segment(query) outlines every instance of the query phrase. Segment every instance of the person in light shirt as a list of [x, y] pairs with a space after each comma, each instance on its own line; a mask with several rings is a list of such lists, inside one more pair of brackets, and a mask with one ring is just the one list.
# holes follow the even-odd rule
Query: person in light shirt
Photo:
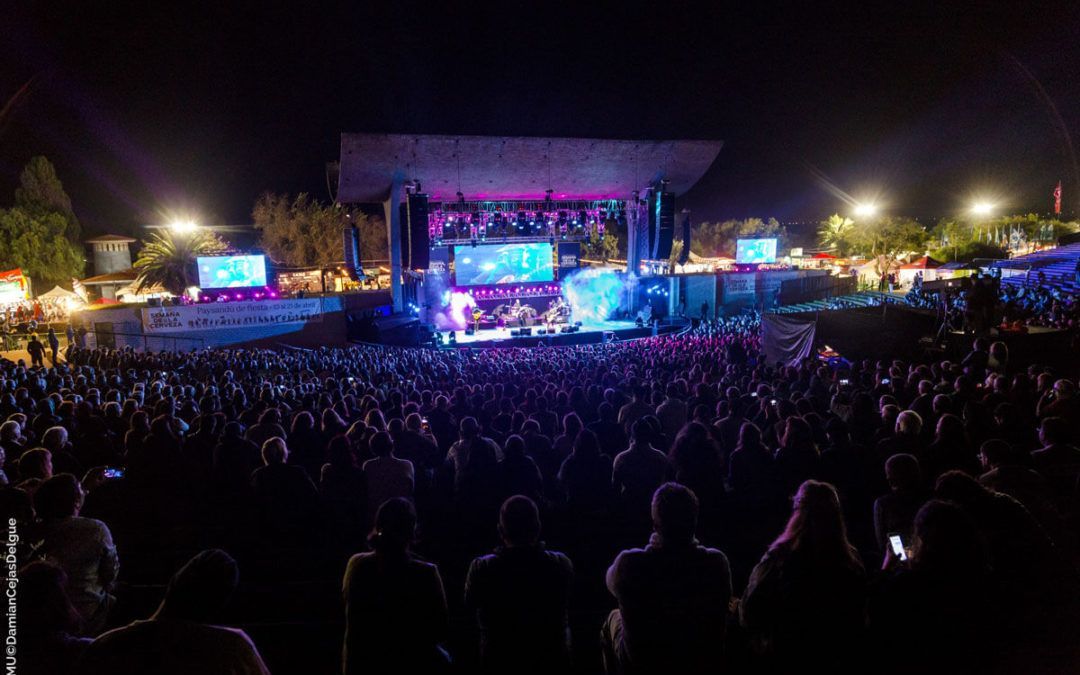
[[415, 472], [412, 462], [394, 457], [394, 442], [388, 432], [381, 431], [373, 435], [369, 443], [370, 448], [375, 457], [365, 462], [362, 467], [367, 485], [369, 523], [373, 522], [376, 512], [383, 503], [394, 498], [402, 498], [412, 501], [415, 483]]

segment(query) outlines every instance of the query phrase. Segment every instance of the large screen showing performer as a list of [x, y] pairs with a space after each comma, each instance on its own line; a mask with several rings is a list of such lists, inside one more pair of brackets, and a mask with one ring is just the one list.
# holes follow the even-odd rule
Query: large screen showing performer
[[553, 281], [554, 277], [552, 246], [547, 243], [508, 243], [506, 244], [473, 246], [467, 245], [459, 245], [454, 247], [456, 284], [460, 286]]
[[737, 239], [736, 264], [752, 264], [775, 263], [776, 259], [777, 238], [768, 238], [764, 239]]
[[231, 256], [197, 257], [197, 263], [200, 287], [213, 289], [228, 288], [262, 287], [267, 285], [267, 278], [265, 260], [265, 256], [259, 255], [242, 255], [240, 256]]

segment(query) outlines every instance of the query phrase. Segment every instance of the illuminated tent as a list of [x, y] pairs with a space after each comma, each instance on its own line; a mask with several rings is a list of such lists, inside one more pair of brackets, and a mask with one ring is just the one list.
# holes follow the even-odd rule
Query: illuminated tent
[[67, 290], [57, 285], [52, 289], [45, 293], [39, 294], [38, 299], [57, 300], [62, 300], [67, 299], [76, 302], [82, 303], [83, 299], [77, 294], [72, 291]]

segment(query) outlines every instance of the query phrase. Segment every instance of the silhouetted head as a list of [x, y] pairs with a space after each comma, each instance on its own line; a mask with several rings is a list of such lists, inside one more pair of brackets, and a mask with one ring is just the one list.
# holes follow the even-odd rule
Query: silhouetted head
[[660, 486], [653, 495], [651, 511], [654, 530], [665, 545], [686, 545], [693, 541], [696, 530], [699, 507], [698, 499], [692, 490], [678, 483], [669, 482]]
[[217, 548], [199, 552], [174, 574], [166, 590], [165, 596], [155, 614], [155, 618], [179, 619], [198, 622], [208, 622], [218, 617], [236, 589], [239, 579], [239, 570], [236, 561], [227, 553]]
[[538, 541], [541, 527], [539, 512], [537, 506], [529, 497], [517, 495], [506, 500], [501, 506], [499, 518], [499, 533], [506, 546], [521, 547], [534, 545]]
[[417, 518], [415, 510], [411, 502], [406, 499], [398, 497], [388, 500], [381, 505], [376, 513], [374, 531], [370, 538], [370, 543], [379, 553], [403, 553], [414, 540]]

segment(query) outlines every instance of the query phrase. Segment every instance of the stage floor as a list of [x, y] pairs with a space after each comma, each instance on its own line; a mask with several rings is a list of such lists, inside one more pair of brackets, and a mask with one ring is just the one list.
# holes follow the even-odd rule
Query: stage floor
[[[505, 342], [518, 341], [521, 337], [512, 337], [509, 332], [513, 329], [505, 328], [483, 329], [472, 335], [466, 335], [465, 331], [456, 331], [456, 340], [459, 346], [469, 346], [473, 343]], [[601, 333], [605, 331], [618, 331], [636, 328], [634, 321], [611, 321], [589, 322], [583, 321], [577, 334], [592, 333]], [[549, 334], [540, 335], [539, 330], [542, 326], [534, 326], [532, 338], [544, 337]], [[556, 325], [556, 330], [560, 330], [565, 324]], [[555, 333], [552, 337], [562, 335], [562, 333]]]

